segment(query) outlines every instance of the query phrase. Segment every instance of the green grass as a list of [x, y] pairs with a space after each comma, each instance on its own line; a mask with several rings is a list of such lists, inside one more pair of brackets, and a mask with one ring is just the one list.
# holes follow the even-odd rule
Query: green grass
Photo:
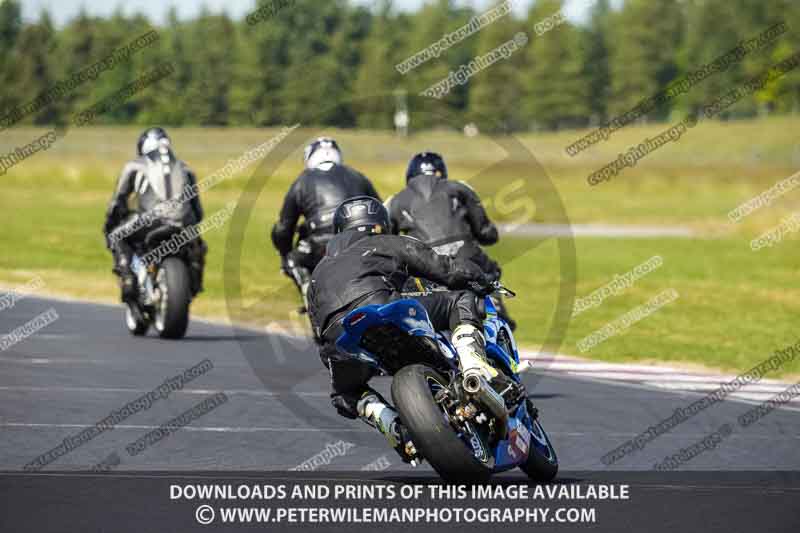
[[[584, 311], [570, 320], [564, 349], [570, 353], [613, 361], [642, 361], [665, 360], [735, 370], [748, 369], [771, 355], [774, 351], [799, 340], [795, 319], [800, 311], [800, 279], [797, 275], [797, 241], [753, 253], [745, 241], [734, 239], [694, 240], [672, 239], [580, 239], [576, 241], [578, 279], [575, 296], [582, 298], [655, 255], [663, 257], [663, 266], [635, 281], [632, 287], [615, 296], [610, 296], [598, 306]], [[538, 347], [545, 331], [551, 327], [558, 296], [556, 281], [561, 271], [554, 241], [549, 241], [529, 254], [504, 265], [504, 278], [521, 296], [508, 302], [511, 312], [522, 325], [516, 336], [521, 343]], [[576, 346], [578, 341], [668, 288], [675, 288], [680, 297], [615, 336], [581, 354]], [[796, 360], [782, 370], [786, 373], [800, 374], [800, 361]], [[522, 248], [526, 242], [510, 240], [501, 246]]]
[[[665, 129], [663, 125], [628, 128], [572, 159], [562, 149], [585, 131], [520, 137], [540, 166], [521, 154], [507, 155], [493, 139], [438, 132], [398, 140], [391, 133], [297, 130], [283, 156], [288, 157], [262, 187], [247, 189], [254, 206], [247, 220], [236, 220], [206, 235], [210, 248], [205, 292], [193, 303], [194, 314], [226, 319], [231, 305], [247, 308], [233, 317], [263, 326], [271, 320], [286, 321], [299, 300], [278, 269], [279, 261], [267, 237], [286, 188], [299, 171], [302, 146], [307, 139], [324, 133], [336, 135], [345, 152], [345, 160], [371, 177], [384, 197], [401, 189], [406, 161], [416, 150], [431, 149], [445, 153], [452, 178], [468, 180], [489, 203], [493, 218], [516, 222], [521, 212], [511, 202], [532, 199], [537, 221], [564, 222], [556, 214], [558, 201], [564, 204], [566, 219], [573, 223], [662, 224], [691, 226], [703, 236], [700, 240], [576, 238], [576, 295], [581, 298], [656, 254], [664, 257], [664, 265], [624, 292], [569, 320], [563, 352], [578, 353], [576, 342], [667, 288], [676, 288], [681, 298], [582, 355], [608, 360], [671, 361], [700, 364], [733, 370], [747, 369], [796, 339], [793, 326], [800, 309], [797, 234], [773, 248], [751, 252], [748, 242], [798, 209], [799, 191], [793, 191], [738, 224], [728, 223], [727, 212], [800, 168], [800, 151], [794, 141], [800, 133], [800, 120], [786, 118], [728, 124], [704, 123], [605, 184], [590, 188], [585, 177], [630, 146]], [[45, 291], [101, 301], [116, 301], [117, 291], [101, 232], [106, 205], [119, 169], [131, 155], [138, 128], [91, 128], [71, 131], [47, 152], [36, 155], [0, 176], [3, 231], [0, 235], [0, 284], [11, 286], [22, 284], [38, 273], [46, 283]], [[517, 336], [524, 346], [540, 347], [552, 324], [561, 278], [570, 270], [559, 264], [557, 241], [506, 238], [489, 253], [503, 259], [504, 281], [521, 295], [508, 304], [521, 325]], [[201, 179], [250, 148], [270, 139], [278, 130], [231, 130], [190, 128], [171, 131], [177, 153], [196, 169]], [[223, 265], [231, 228], [245, 228], [239, 274], [243, 288], [241, 301], [226, 298]], [[204, 194], [205, 211], [212, 213], [230, 200], [240, 200], [255, 169], [256, 164]], [[0, 140], [0, 154], [26, 142], [45, 130], [14, 129]], [[519, 179], [522, 191], [499, 198]], [[800, 362], [796, 361], [782, 373], [800, 374]], [[545, 195], [550, 182], [558, 195]]]

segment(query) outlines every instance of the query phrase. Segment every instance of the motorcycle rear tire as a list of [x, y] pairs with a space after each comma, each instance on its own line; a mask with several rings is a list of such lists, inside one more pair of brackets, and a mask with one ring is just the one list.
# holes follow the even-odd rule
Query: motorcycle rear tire
[[178, 257], [167, 257], [159, 267], [160, 271], [157, 277], [162, 295], [155, 311], [156, 317], [154, 324], [161, 338], [170, 339], [180, 339], [185, 335], [189, 320], [189, 306], [191, 299], [191, 289], [190, 276], [187, 265]]
[[391, 386], [391, 393], [402, 422], [408, 430], [416, 447], [443, 479], [450, 481], [479, 483], [487, 481], [492, 473], [492, 467], [478, 460], [465, 442], [458, 437], [454, 429], [447, 420], [444, 412], [435, 401], [430, 386], [430, 379], [444, 386], [449, 382], [440, 374], [428, 366], [418, 364], [406, 366], [396, 373]]

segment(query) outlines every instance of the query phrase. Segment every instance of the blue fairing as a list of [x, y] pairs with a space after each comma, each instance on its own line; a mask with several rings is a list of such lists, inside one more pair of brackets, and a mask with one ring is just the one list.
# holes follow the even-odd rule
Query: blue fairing
[[[507, 374], [517, 381], [519, 381], [518, 369], [519, 359], [518, 349], [510, 328], [506, 322], [498, 315], [497, 310], [491, 298], [486, 297], [486, 308], [487, 316], [484, 322], [484, 333], [486, 341], [486, 351], [488, 356], [501, 364], [504, 368]], [[508, 340], [509, 353], [502, 347], [498, 343], [498, 338], [501, 334], [501, 330]]]
[[360, 345], [362, 337], [367, 330], [379, 326], [390, 324], [399, 328], [412, 336], [427, 337], [440, 344], [440, 354], [456, 368], [455, 353], [445, 338], [434, 331], [424, 307], [417, 301], [413, 299], [402, 299], [383, 305], [369, 305], [358, 308], [345, 316], [342, 321], [345, 332], [337, 340], [336, 344], [339, 351], [369, 364], [384, 372], [388, 373], [381, 362], [379, 355], [369, 352]]
[[[362, 337], [369, 329], [385, 325], [393, 325], [412, 336], [431, 338], [439, 348], [439, 355], [454, 369], [458, 368], [456, 353], [448, 337], [435, 332], [425, 309], [416, 299], [402, 299], [383, 305], [369, 305], [358, 308], [346, 315], [342, 320], [344, 332], [335, 343], [339, 351], [361, 361], [368, 363], [385, 374], [389, 373], [381, 362], [380, 354], [372, 353], [360, 346]], [[499, 317], [495, 306], [490, 298], [486, 296], [486, 308], [487, 316], [484, 322], [484, 329], [487, 356], [493, 359], [512, 379], [519, 381], [518, 369], [519, 359], [518, 350], [510, 328], [503, 319]], [[513, 415], [509, 416], [508, 429], [509, 440], [501, 440], [495, 448], [493, 454], [495, 471], [507, 470], [519, 466], [527, 454], [515, 453], [510, 441], [511, 436], [534, 429], [524, 401]], [[498, 344], [500, 337], [506, 337], [505, 345], [508, 351]], [[530, 438], [530, 445], [542, 446], [535, 438]], [[522, 425], [524, 429], [517, 428]]]

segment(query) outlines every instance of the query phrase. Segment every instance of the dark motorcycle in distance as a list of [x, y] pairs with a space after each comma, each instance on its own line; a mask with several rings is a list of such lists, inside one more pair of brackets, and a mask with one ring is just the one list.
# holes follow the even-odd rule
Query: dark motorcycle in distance
[[175, 251], [160, 255], [155, 262], [145, 263], [144, 259], [148, 253], [159, 248], [166, 249], [163, 245], [184, 228], [178, 226], [164, 225], [149, 232], [141, 245], [135, 247], [131, 265], [137, 282], [137, 301], [128, 303], [125, 315], [125, 323], [131, 334], [137, 336], [145, 335], [152, 324], [162, 339], [180, 339], [185, 335], [189, 320], [189, 308], [192, 300], [199, 290], [199, 282], [191, 269], [188, 247], [199, 244], [191, 241], [187, 246], [177, 247]]

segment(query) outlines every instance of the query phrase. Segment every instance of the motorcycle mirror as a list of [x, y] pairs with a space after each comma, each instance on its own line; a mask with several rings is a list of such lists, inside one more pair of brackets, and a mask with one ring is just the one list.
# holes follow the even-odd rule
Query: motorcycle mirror
[[495, 290], [498, 293], [509, 298], [513, 298], [516, 297], [516, 293], [504, 286], [498, 281], [494, 282]]

